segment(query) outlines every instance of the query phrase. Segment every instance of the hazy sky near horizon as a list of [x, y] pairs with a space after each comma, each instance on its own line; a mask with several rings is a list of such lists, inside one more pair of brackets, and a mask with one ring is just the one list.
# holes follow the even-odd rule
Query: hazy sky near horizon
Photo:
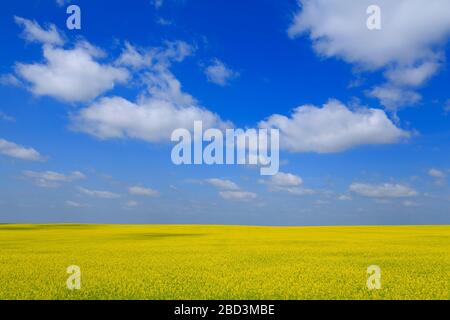
[[[446, 0], [355, 1], [351, 0], [221, 1], [202, 0], [108, 1], [27, 0], [23, 1], [3, 1], [0, 5], [0, 38], [3, 44], [0, 53], [0, 222], [187, 223], [273, 225], [450, 224], [450, 189], [448, 183], [450, 172], [450, 73], [447, 61], [450, 36], [450, 2]], [[171, 132], [179, 127], [193, 128], [193, 120], [201, 120], [211, 127], [257, 128], [267, 126], [280, 130], [280, 174], [271, 177], [261, 176], [258, 168], [250, 166], [175, 166], [171, 160]], [[68, 30], [66, 9], [71, 3], [81, 8], [81, 30]], [[374, 4], [380, 8], [381, 30], [369, 30], [367, 7]]]

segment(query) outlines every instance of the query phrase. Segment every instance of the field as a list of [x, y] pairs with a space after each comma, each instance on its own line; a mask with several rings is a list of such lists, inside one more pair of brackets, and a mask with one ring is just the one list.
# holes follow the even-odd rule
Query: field
[[[0, 299], [450, 299], [450, 226], [349, 227], [270, 227], [151, 225], [12, 225], [2, 224], [0, 228]], [[81, 269], [81, 290], [68, 290], [66, 286], [67, 275], [66, 270], [69, 265], [78, 265]], [[371, 265], [377, 265], [382, 269], [381, 290], [368, 290], [367, 285], [367, 267]]]

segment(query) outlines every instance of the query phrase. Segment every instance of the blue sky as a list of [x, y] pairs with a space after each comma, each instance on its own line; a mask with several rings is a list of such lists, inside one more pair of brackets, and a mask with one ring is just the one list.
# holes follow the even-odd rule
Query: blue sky
[[[230, 1], [176, 0], [123, 2], [119, 1], [48, 1], [2, 1], [0, 13], [0, 37], [4, 45], [0, 51], [0, 222], [191, 223], [278, 225], [431, 224], [450, 223], [449, 155], [450, 117], [448, 55], [450, 32], [448, 0], [434, 0], [425, 7], [426, 0], [376, 1], [381, 10], [381, 30], [368, 30], [366, 8], [375, 1], [326, 0], [278, 1]], [[190, 127], [191, 116], [216, 128], [227, 122], [238, 128], [272, 127], [280, 129], [281, 159], [280, 173], [273, 177], [262, 177], [256, 168], [247, 166], [175, 166], [171, 160], [170, 131], [180, 127]], [[66, 8], [75, 3], [81, 10], [81, 30], [68, 30]]]

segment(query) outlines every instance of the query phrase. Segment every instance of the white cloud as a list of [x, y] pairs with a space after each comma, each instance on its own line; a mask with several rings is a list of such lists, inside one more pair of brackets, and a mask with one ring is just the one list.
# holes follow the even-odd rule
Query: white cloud
[[219, 60], [215, 59], [210, 65], [206, 67], [205, 71], [208, 81], [209, 81], [218, 85], [223, 86], [228, 85], [229, 81], [239, 76], [238, 72], [232, 70]]
[[80, 187], [78, 189], [81, 193], [91, 197], [106, 199], [116, 199], [121, 197], [121, 195], [108, 191], [92, 190]]
[[410, 134], [395, 126], [382, 110], [361, 108], [353, 111], [337, 100], [330, 100], [321, 108], [311, 105], [307, 105], [296, 108], [290, 118], [282, 115], [272, 115], [266, 120], [260, 123], [260, 127], [267, 128], [278, 128], [280, 132], [280, 143], [282, 148], [294, 152], [310, 152], [327, 153], [338, 152], [362, 145], [389, 144], [399, 142], [402, 138], [408, 138]]
[[255, 199], [257, 197], [256, 193], [244, 191], [222, 191], [218, 193], [223, 199], [228, 200], [243, 201], [247, 201]]
[[270, 184], [274, 186], [281, 187], [289, 187], [298, 186], [302, 184], [303, 182], [302, 178], [298, 176], [288, 173], [279, 172], [275, 175], [271, 176], [270, 180]]
[[338, 198], [338, 200], [343, 201], [351, 201], [352, 199], [352, 197], [348, 195], [340, 195]]
[[293, 174], [289, 173], [278, 172], [277, 174], [272, 176], [267, 180], [262, 180], [259, 182], [266, 184], [270, 192], [284, 192], [293, 195], [299, 196], [312, 195], [316, 193], [316, 191], [302, 187], [303, 181], [301, 177]]
[[37, 161], [43, 161], [46, 159], [39, 152], [32, 148], [25, 147], [9, 141], [0, 138], [0, 154], [6, 155], [12, 157], [24, 160]]
[[[385, 69], [388, 83], [383, 86], [395, 86], [396, 90], [404, 90], [408, 93], [409, 88], [419, 86], [426, 82], [431, 76], [437, 72], [444, 59], [443, 53], [445, 45], [450, 35], [450, 20], [447, 15], [450, 10], [450, 2], [446, 0], [380, 0], [375, 3], [381, 8], [381, 30], [371, 31], [366, 26], [367, 15], [366, 10], [368, 6], [375, 4], [370, 0], [299, 0], [301, 9], [295, 16], [288, 32], [291, 37], [308, 34], [313, 44], [314, 49], [320, 56], [329, 57], [337, 57], [364, 70], [374, 70]], [[384, 104], [388, 101], [388, 108], [400, 107], [418, 101], [409, 99], [397, 101], [389, 101], [386, 97], [380, 102]]]
[[148, 98], [138, 102], [134, 103], [120, 97], [112, 97], [110, 98], [103, 98], [99, 101], [82, 110], [77, 114], [72, 117], [72, 127], [74, 130], [84, 132], [101, 139], [124, 138], [130, 138], [141, 139], [150, 142], [166, 142], [170, 141], [171, 133], [178, 128], [192, 128], [195, 120], [202, 120], [205, 127], [222, 127], [223, 125], [219, 117], [207, 110], [193, 105], [185, 107], [178, 106], [169, 101], [153, 98]]
[[374, 198], [394, 198], [411, 197], [419, 195], [416, 191], [408, 186], [400, 184], [395, 184], [389, 183], [379, 184], [353, 183], [351, 183], [349, 190], [354, 193], [365, 197]]
[[65, 183], [72, 182], [78, 180], [86, 179], [86, 176], [82, 173], [78, 171], [73, 172], [68, 175], [52, 171], [47, 171], [41, 172], [31, 171], [27, 170], [22, 173], [24, 177], [33, 180], [34, 184], [40, 187], [46, 187], [50, 188], [59, 187], [61, 183]]
[[389, 110], [394, 111], [401, 106], [411, 106], [415, 104], [420, 101], [422, 97], [417, 93], [411, 90], [406, 89], [397, 87], [390, 84], [385, 84], [380, 86], [376, 86], [369, 91], [368, 94], [370, 96], [379, 99], [381, 104]]
[[30, 91], [38, 96], [45, 95], [70, 102], [88, 101], [107, 91], [112, 89], [116, 83], [124, 82], [128, 79], [129, 75], [128, 71], [123, 68], [119, 68], [99, 63], [94, 59], [103, 55], [102, 50], [98, 49], [86, 42], [80, 42], [72, 49], [67, 49], [57, 48], [50, 46], [44, 46], [43, 53], [46, 62], [42, 64], [37, 63], [33, 64], [28, 64], [18, 63], [16, 66], [16, 73], [25, 80], [31, 84]]
[[150, 66], [152, 64], [154, 56], [154, 52], [150, 51], [146, 52], [139, 49], [127, 42], [126, 41], [125, 47], [116, 62], [116, 64], [131, 67], [137, 69]]
[[421, 85], [424, 83], [436, 73], [440, 66], [437, 62], [431, 61], [433, 62], [426, 62], [418, 66], [408, 67], [393, 69], [388, 70], [385, 74], [386, 78], [392, 83], [398, 86], [407, 86], [416, 87]]
[[239, 201], [248, 201], [256, 198], [257, 197], [256, 193], [246, 191], [241, 189], [237, 184], [230, 180], [214, 178], [204, 180], [206, 183], [220, 190], [219, 192], [219, 196], [226, 200]]
[[433, 168], [428, 171], [429, 176], [432, 176], [430, 177], [441, 179], [446, 177], [446, 173], [440, 170]]
[[28, 41], [33, 42], [37, 42], [45, 44], [62, 45], [64, 42], [63, 38], [53, 24], [50, 25], [47, 30], [43, 29], [37, 22], [26, 19], [21, 17], [15, 16], [14, 18], [16, 23], [23, 27], [23, 37]]
[[338, 57], [366, 68], [379, 68], [393, 63], [401, 65], [410, 65], [422, 60], [435, 60], [436, 54], [433, 50], [435, 45], [443, 45], [450, 34], [450, 21], [447, 16], [450, 11], [450, 3], [446, 0], [378, 0], [377, 5], [381, 8], [382, 20], [382, 30], [370, 31], [366, 26], [367, 15], [365, 9], [374, 2], [370, 0], [361, 0], [356, 2], [352, 0], [300, 0], [301, 10], [294, 18], [293, 22], [288, 31], [290, 36], [294, 37], [304, 33], [308, 33], [313, 43], [315, 51], [321, 55], [328, 57]]
[[150, 188], [146, 188], [138, 186], [134, 186], [129, 188], [129, 193], [133, 195], [141, 196], [154, 197], [159, 196], [159, 192], [156, 190]]
[[209, 184], [217, 188], [225, 190], [238, 190], [240, 189], [238, 185], [235, 183], [229, 180], [220, 179], [216, 178], [212, 178], [210, 179], [206, 179], [205, 181]]

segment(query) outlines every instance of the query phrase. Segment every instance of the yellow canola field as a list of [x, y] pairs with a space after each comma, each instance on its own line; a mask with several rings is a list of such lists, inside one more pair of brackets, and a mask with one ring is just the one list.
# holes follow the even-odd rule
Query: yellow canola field
[[[0, 299], [446, 299], [450, 299], [450, 226], [318, 227], [257, 227], [235, 226], [178, 225], [16, 225], [0, 224]], [[375, 264], [381, 268], [381, 290], [369, 290], [367, 286], [368, 277], [367, 268]], [[69, 290], [66, 281], [72, 275], [67, 273], [67, 268], [72, 265], [79, 266], [81, 273], [81, 290]]]

